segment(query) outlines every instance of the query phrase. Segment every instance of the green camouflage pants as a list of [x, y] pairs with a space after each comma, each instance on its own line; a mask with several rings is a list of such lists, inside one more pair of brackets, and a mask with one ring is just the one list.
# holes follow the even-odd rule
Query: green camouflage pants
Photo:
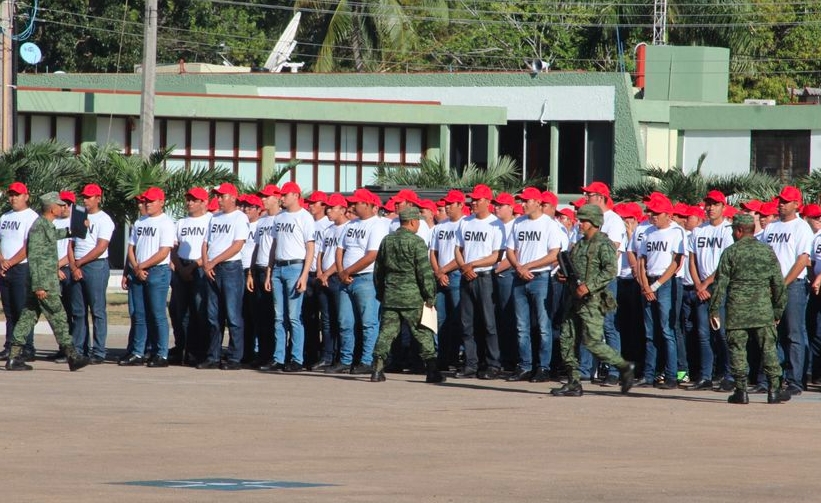
[[620, 354], [606, 344], [603, 340], [604, 328], [603, 330], [604, 317], [597, 303], [587, 303], [572, 307], [568, 317], [563, 324], [560, 341], [562, 358], [569, 377], [576, 381], [580, 379], [579, 362], [578, 352], [580, 343], [585, 345], [592, 355], [601, 361], [615, 366], [622, 369], [626, 363]]
[[421, 307], [413, 309], [403, 309], [383, 308], [380, 321], [380, 330], [374, 353], [374, 357], [385, 361], [390, 351], [392, 343], [399, 334], [403, 321], [407, 324], [412, 335], [419, 344], [421, 359], [427, 360], [436, 358], [436, 353], [433, 332], [420, 324], [422, 311]]
[[763, 369], [764, 373], [770, 381], [781, 376], [782, 370], [777, 354], [776, 343], [776, 328], [773, 324], [769, 326], [752, 328], [727, 330], [730, 366], [731, 374], [737, 379], [746, 379], [749, 371], [746, 348], [749, 337], [752, 337], [761, 351]]
[[42, 301], [38, 300], [34, 294], [30, 293], [27, 298], [26, 303], [18, 322], [15, 326], [11, 344], [17, 346], [23, 346], [27, 335], [35, 326], [42, 312], [48, 322], [60, 347], [69, 346], [72, 342], [68, 327], [67, 319], [60, 295], [50, 294]]

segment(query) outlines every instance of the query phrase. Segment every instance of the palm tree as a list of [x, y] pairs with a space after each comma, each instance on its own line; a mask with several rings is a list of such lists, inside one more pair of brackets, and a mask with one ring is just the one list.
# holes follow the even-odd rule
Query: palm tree
[[66, 190], [76, 190], [82, 181], [83, 171], [74, 154], [66, 144], [50, 140], [22, 145], [16, 145], [10, 149], [0, 154], [0, 187], [4, 188], [14, 181], [20, 181], [26, 184], [32, 201], [46, 192]]
[[350, 53], [355, 71], [360, 72], [380, 70], [390, 58], [392, 54], [399, 54], [411, 50], [418, 42], [415, 17], [432, 17], [447, 21], [448, 9], [446, 0], [373, 0], [368, 2], [341, 0], [336, 2], [324, 0], [297, 0], [294, 5], [294, 9], [313, 9], [333, 12], [327, 15], [325, 35], [314, 68], [315, 72], [330, 72], [346, 65], [339, 65], [339, 53]]

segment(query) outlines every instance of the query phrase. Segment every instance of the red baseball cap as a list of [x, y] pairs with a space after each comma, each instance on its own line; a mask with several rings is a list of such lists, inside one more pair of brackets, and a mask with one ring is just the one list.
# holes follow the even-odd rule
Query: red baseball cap
[[726, 218], [732, 218], [738, 211], [738, 209], [733, 206], [729, 205], [726, 205], [722, 214]]
[[610, 188], [605, 183], [601, 182], [593, 182], [585, 187], [586, 186], [581, 187], [581, 190], [586, 193], [591, 193], [600, 194], [609, 198], [610, 194]]
[[356, 203], [361, 202], [369, 204], [374, 204], [374, 199], [375, 195], [371, 193], [368, 189], [361, 188], [355, 190], [352, 196], [346, 198], [348, 202]]
[[821, 206], [814, 204], [809, 204], [803, 207], [802, 216], [812, 218], [816, 218], [821, 217]]
[[791, 186], [785, 186], [778, 195], [779, 199], [789, 202], [802, 202], [802, 196], [801, 192], [797, 187]]
[[81, 193], [82, 196], [90, 197], [97, 196], [102, 196], [103, 192], [100, 186], [96, 184], [87, 184], [83, 189]]
[[245, 204], [251, 206], [256, 206], [260, 208], [264, 208], [264, 205], [260, 197], [254, 194], [245, 195]]
[[340, 207], [347, 208], [347, 202], [345, 199], [345, 197], [338, 193], [334, 193], [327, 197], [326, 205], [330, 207]]
[[666, 195], [660, 192], [655, 191], [642, 198], [642, 201], [646, 203], [647, 202], [652, 200], [661, 198], [663, 199], [667, 199]]
[[721, 192], [717, 190], [710, 190], [703, 199], [705, 201], [712, 201], [724, 204], [727, 204], [726, 196]]
[[492, 189], [488, 186], [483, 184], [479, 184], [474, 187], [472, 192], [467, 196], [473, 199], [484, 199], [493, 200], [493, 193]]
[[215, 197], [209, 201], [207, 208], [208, 211], [211, 212], [219, 210], [219, 204], [218, 199]]
[[633, 215], [628, 208], [626, 203], [619, 203], [614, 205], [612, 209], [616, 214], [622, 218], [633, 217]]
[[142, 195], [143, 200], [148, 201], [152, 201], [165, 200], [165, 194], [163, 190], [157, 187], [149, 187]]
[[672, 213], [674, 209], [673, 205], [668, 198], [664, 197], [655, 197], [646, 202], [645, 205], [648, 210], [654, 213]]
[[204, 201], [208, 201], [209, 197], [208, 198], [208, 193], [204, 188], [198, 187], [193, 187], [187, 191], [186, 195], [198, 200]]
[[629, 215], [637, 219], [637, 220], [641, 220], [644, 216], [644, 212], [639, 204], [635, 202], [628, 202], [623, 204], [629, 213]]
[[313, 191], [307, 201], [310, 203], [315, 203], [319, 202], [320, 203], [327, 204], [328, 195], [324, 192], [320, 191]]
[[758, 211], [762, 215], [773, 216], [778, 214], [777, 203], [772, 201], [766, 203], [762, 203]]
[[580, 208], [586, 204], [587, 204], [587, 200], [584, 196], [570, 203], [573, 207], [577, 209]]
[[292, 193], [301, 194], [302, 190], [298, 184], [294, 182], [285, 182], [280, 189], [281, 195]]
[[14, 182], [10, 184], [6, 192], [13, 192], [19, 194], [28, 194], [28, 190], [25, 184], [18, 182]]
[[552, 191], [546, 190], [541, 193], [541, 202], [544, 204], [552, 204], [555, 208], [559, 203], [558, 197]]
[[[501, 192], [493, 199], [493, 203], [500, 205], [508, 205], [512, 206], [515, 204], [515, 200], [513, 196], [506, 192]], [[541, 197], [541, 192], [540, 195]]]
[[418, 206], [420, 201], [419, 197], [413, 190], [407, 189], [401, 189], [393, 198], [394, 202], [405, 202], [414, 204]]
[[278, 186], [271, 184], [267, 184], [261, 189], [257, 193], [258, 195], [263, 196], [280, 196], [281, 194], [280, 188]]
[[695, 216], [703, 220], [706, 219], [706, 214], [704, 210], [701, 206], [695, 205], [697, 206], [690, 206], [690, 211], [689, 215], [691, 216]]
[[436, 206], [439, 207], [444, 207], [446, 203], [444, 200], [445, 199], [441, 199], [437, 201], [436, 202]]
[[419, 207], [423, 209], [427, 209], [433, 213], [437, 213], [437, 208], [435, 203], [431, 200], [425, 199], [421, 199], [418, 204]]
[[525, 200], [523, 201], [529, 200], [533, 200], [542, 201], [542, 192], [538, 189], [534, 187], [527, 187], [522, 190], [522, 192], [516, 196], [516, 199]]
[[466, 205], [462, 207], [462, 210], [463, 216], [470, 216], [472, 213], [470, 206]]
[[70, 191], [61, 191], [59, 194], [60, 199], [67, 202], [76, 203], [76, 196], [74, 192]]
[[673, 215], [685, 216], [685, 217], [690, 215], [690, 206], [684, 203], [680, 202], [673, 206]]
[[522, 205], [518, 203], [517, 203], [513, 205], [513, 211], [514, 215], [522, 215], [524, 214], [524, 210]]
[[466, 200], [466, 196], [462, 191], [456, 190], [450, 190], [447, 194], [442, 200], [446, 203], [460, 203], [464, 204]]
[[754, 199], [740, 204], [741, 208], [748, 211], [759, 212], [761, 207], [763, 203], [760, 200]]
[[387, 211], [391, 212], [395, 212], [396, 210], [396, 201], [394, 197], [392, 197], [388, 199], [384, 205], [384, 207]]
[[222, 195], [226, 194], [230, 194], [236, 197], [239, 195], [238, 191], [235, 185], [230, 183], [225, 182], [220, 185], [211, 191]]
[[575, 212], [570, 208], [564, 208], [559, 210], [556, 212], [567, 217], [572, 220], [575, 220]]

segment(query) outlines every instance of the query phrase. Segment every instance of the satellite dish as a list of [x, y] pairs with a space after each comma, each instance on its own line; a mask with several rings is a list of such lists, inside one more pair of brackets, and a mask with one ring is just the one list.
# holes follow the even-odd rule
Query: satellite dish
[[531, 73], [536, 74], [548, 71], [549, 67], [549, 63], [539, 59], [537, 59], [532, 61], [530, 65]]
[[40, 48], [35, 44], [30, 42], [26, 42], [20, 46], [20, 54], [23, 60], [27, 63], [31, 65], [35, 65], [39, 63], [42, 59], [42, 54]]

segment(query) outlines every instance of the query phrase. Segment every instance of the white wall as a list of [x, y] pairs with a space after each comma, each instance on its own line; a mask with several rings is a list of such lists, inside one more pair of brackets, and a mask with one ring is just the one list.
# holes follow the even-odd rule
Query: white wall
[[810, 147], [810, 170], [821, 169], [821, 130], [811, 130]]
[[683, 144], [682, 168], [686, 174], [696, 169], [699, 156], [706, 151], [707, 155], [702, 167], [702, 175], [718, 175], [741, 174], [750, 172], [751, 152], [751, 138], [750, 131], [711, 131], [689, 130], [684, 132]]

